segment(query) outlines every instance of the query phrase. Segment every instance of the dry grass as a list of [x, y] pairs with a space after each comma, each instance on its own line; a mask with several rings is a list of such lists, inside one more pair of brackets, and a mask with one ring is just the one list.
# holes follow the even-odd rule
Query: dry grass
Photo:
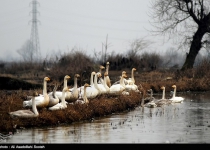
[[82, 121], [88, 121], [94, 118], [109, 115], [113, 113], [131, 110], [138, 106], [141, 101], [141, 93], [131, 92], [131, 95], [127, 96], [120, 95], [116, 96], [102, 95], [92, 100], [91, 99], [89, 104], [73, 104], [75, 105], [68, 104], [68, 108], [64, 110], [50, 111], [46, 108], [39, 110], [39, 117], [35, 118], [21, 119], [14, 119], [9, 116], [8, 112], [23, 109], [27, 109], [22, 107], [24, 97], [29, 94], [29, 91], [18, 91], [10, 93], [6, 93], [1, 90], [0, 105], [1, 103], [0, 112], [0, 119], [2, 120], [0, 124], [0, 133], [4, 132], [15, 131], [15, 128], [12, 127], [16, 126], [17, 129], [22, 127], [27, 128], [33, 127], [56, 126], [62, 124], [75, 122]]

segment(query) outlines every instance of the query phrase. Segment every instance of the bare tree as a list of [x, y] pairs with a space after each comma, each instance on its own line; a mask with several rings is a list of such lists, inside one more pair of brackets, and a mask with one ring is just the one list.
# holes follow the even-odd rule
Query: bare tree
[[34, 54], [31, 48], [30, 49], [31, 44], [30, 40], [27, 40], [21, 48], [17, 50], [17, 52], [21, 57], [22, 55], [23, 60], [29, 62], [33, 62], [34, 58]]
[[137, 54], [139, 52], [142, 50], [146, 49], [147, 48], [148, 48], [151, 43], [151, 42], [148, 41], [143, 39], [142, 37], [141, 39], [137, 39], [132, 42], [130, 46], [130, 48], [127, 52], [127, 56], [130, 58], [134, 58]]
[[[111, 46], [109, 42], [109, 44], [107, 43], [108, 41], [108, 35], [107, 33], [106, 39], [106, 43], [104, 43], [106, 44], [102, 43], [102, 63], [104, 64], [105, 63], [107, 59], [107, 54], [108, 56], [107, 51], [108, 47]], [[103, 53], [103, 46], [105, 49]]]
[[182, 71], [193, 68], [194, 63], [197, 55], [203, 46], [206, 40], [204, 35], [210, 33], [210, 1], [208, 0], [152, 0], [151, 3], [152, 8], [152, 12], [151, 16], [153, 20], [152, 25], [154, 25], [158, 34], [167, 35], [169, 39], [176, 36], [178, 37], [177, 42], [181, 43], [178, 48], [184, 48], [185, 45], [189, 48], [189, 52], [187, 53], [185, 61], [181, 69]]

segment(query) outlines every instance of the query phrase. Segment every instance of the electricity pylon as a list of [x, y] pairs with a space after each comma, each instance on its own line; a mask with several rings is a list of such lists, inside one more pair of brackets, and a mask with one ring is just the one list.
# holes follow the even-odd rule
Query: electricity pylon
[[37, 13], [40, 13], [37, 10], [37, 4], [38, 4], [40, 3], [35, 0], [31, 0], [33, 1], [30, 4], [32, 3], [32, 12], [31, 10], [32, 16], [32, 20], [29, 22], [32, 22], [31, 30], [30, 43], [30, 49], [31, 57], [31, 61], [37, 60], [38, 62], [41, 58], [40, 45], [39, 41], [38, 30], [37, 23], [40, 22], [37, 18]]

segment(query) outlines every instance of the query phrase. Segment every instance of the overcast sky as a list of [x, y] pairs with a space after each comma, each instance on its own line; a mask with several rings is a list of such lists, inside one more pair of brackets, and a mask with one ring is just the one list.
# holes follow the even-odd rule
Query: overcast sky
[[[150, 9], [150, 0], [41, 0], [37, 0], [40, 4], [36, 6], [38, 11], [37, 18], [40, 22], [38, 25], [38, 30], [41, 53], [42, 57], [46, 57], [46, 55], [50, 55], [59, 51], [63, 53], [70, 51], [74, 46], [84, 51], [89, 55], [93, 54], [93, 51], [102, 51], [102, 43], [105, 43], [107, 34], [108, 36], [108, 53], [114, 51], [117, 53], [122, 53], [129, 49], [131, 44], [135, 39], [144, 38], [153, 42], [157, 42], [148, 50], [155, 50], [159, 52], [173, 46], [169, 45], [162, 45], [162, 37], [151, 37], [149, 30], [152, 28], [148, 21], [152, 19], [148, 16]], [[0, 53], [1, 51], [0, 60], [13, 60], [21, 57], [17, 52], [31, 36], [31, 25], [32, 14], [30, 13], [32, 10], [32, 0], [1, 0], [0, 11]]]

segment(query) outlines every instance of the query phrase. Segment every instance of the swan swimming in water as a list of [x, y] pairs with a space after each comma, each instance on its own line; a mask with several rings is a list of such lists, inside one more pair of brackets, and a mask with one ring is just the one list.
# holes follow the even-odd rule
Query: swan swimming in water
[[173, 87], [174, 89], [173, 95], [171, 99], [168, 100], [170, 100], [174, 103], [182, 103], [184, 99], [183, 97], [177, 97], [176, 94], [176, 85], [172, 85], [172, 89]]
[[[144, 105], [144, 106], [149, 108], [153, 108], [157, 107], [157, 105], [155, 101], [157, 100], [153, 97], [153, 91], [154, 90], [150, 89], [147, 91], [150, 92], [149, 102]], [[146, 96], [146, 98], [144, 100], [148, 98]]]
[[39, 95], [38, 94], [37, 92], [34, 92], [32, 96], [32, 111], [30, 110], [16, 110], [18, 111], [9, 112], [10, 117], [14, 118], [18, 117], [16, 118], [27, 118], [38, 117], [39, 115], [36, 105], [35, 101], [35, 97]]
[[157, 105], [157, 107], [160, 107], [164, 105], [170, 104], [173, 102], [170, 100], [165, 98], [165, 86], [162, 86], [161, 89], [163, 91], [162, 94], [162, 98], [158, 100], [155, 101], [155, 102]]
[[[49, 100], [49, 95], [47, 93], [47, 81], [50, 81], [50, 78], [49, 77], [45, 77], [43, 83], [43, 95], [36, 96], [35, 99], [35, 103], [37, 108], [43, 108], [48, 106], [50, 99]], [[25, 101], [23, 101], [23, 107], [32, 107], [32, 98], [31, 100]]]

